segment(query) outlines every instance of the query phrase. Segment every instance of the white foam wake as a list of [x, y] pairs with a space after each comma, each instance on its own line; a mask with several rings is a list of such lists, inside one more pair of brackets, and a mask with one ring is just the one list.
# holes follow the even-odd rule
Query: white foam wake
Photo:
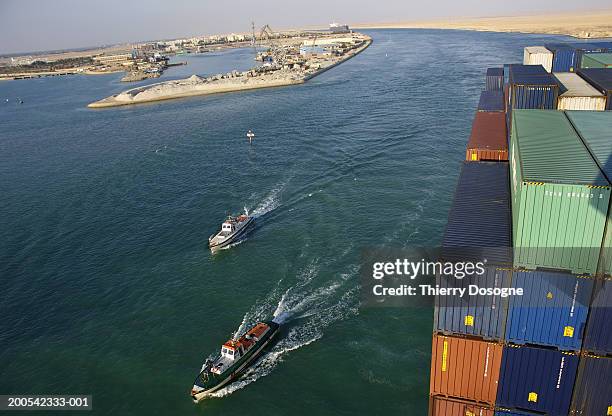
[[272, 313], [276, 320], [283, 324], [283, 328], [275, 345], [266, 353], [237, 381], [213, 394], [214, 397], [224, 397], [271, 373], [275, 367], [283, 361], [288, 353], [308, 345], [323, 337], [325, 329], [335, 322], [357, 314], [358, 306], [357, 287], [351, 284], [351, 277], [356, 275], [358, 268], [355, 264], [347, 272], [339, 274], [322, 286], [317, 286], [317, 279], [320, 266], [319, 261], [313, 261], [299, 274], [297, 283], [282, 292], [280, 283], [263, 302], [259, 303], [246, 313], [241, 324], [235, 334], [243, 333], [247, 328], [258, 320], [264, 319]]
[[287, 181], [280, 183], [267, 194], [264, 198], [254, 209], [252, 213], [254, 217], [260, 217], [274, 210], [280, 206], [280, 195], [284, 189], [287, 183]]

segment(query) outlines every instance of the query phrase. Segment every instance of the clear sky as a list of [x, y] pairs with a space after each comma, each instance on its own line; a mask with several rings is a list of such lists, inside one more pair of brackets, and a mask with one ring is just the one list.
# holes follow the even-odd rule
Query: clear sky
[[147, 40], [164, 39], [211, 34], [250, 31], [251, 20], [255, 21], [257, 29], [267, 23], [275, 30], [304, 26], [325, 26], [334, 20], [342, 23], [377, 22], [391, 22], [458, 17], [510, 15], [610, 8], [610, 0], [379, 0], [171, 0], [0, 0], [0, 54], [20, 52], [72, 48]]

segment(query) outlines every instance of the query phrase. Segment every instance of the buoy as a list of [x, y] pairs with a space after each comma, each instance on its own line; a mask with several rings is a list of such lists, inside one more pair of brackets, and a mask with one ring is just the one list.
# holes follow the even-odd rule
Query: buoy
[[249, 141], [249, 143], [252, 143], [252, 141], [255, 136], [255, 134], [251, 131], [253, 130], [248, 130], [247, 134], [246, 135]]

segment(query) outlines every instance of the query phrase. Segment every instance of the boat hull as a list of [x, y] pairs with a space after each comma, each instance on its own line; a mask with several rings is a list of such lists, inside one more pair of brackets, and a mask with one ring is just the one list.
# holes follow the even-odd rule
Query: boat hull
[[191, 395], [194, 402], [197, 403], [206, 398], [211, 396], [214, 393], [239, 378], [247, 368], [255, 362], [261, 355], [266, 346], [268, 346], [280, 330], [280, 326], [276, 326], [272, 331], [268, 338], [261, 342], [261, 345], [257, 345], [256, 349], [251, 356], [250, 356], [235, 370], [228, 374], [228, 376], [213, 386], [207, 389]]
[[223, 248], [238, 240], [247, 233], [248, 229], [254, 225], [254, 218], [249, 218], [246, 224], [241, 227], [237, 232], [233, 234], [228, 238], [219, 243], [214, 244], [209, 241], [209, 248], [212, 250]]

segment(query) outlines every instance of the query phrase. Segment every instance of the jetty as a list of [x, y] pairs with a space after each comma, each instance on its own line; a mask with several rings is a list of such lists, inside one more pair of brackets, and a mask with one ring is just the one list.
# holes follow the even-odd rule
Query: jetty
[[88, 108], [99, 108], [138, 104], [187, 97], [248, 90], [301, 84], [353, 57], [365, 50], [373, 42], [369, 36], [357, 33], [334, 35], [321, 35], [306, 39], [293, 39], [274, 45], [262, 56], [257, 57], [264, 63], [247, 71], [237, 71], [205, 77], [194, 75], [185, 79], [162, 82], [130, 89], [89, 104]]

